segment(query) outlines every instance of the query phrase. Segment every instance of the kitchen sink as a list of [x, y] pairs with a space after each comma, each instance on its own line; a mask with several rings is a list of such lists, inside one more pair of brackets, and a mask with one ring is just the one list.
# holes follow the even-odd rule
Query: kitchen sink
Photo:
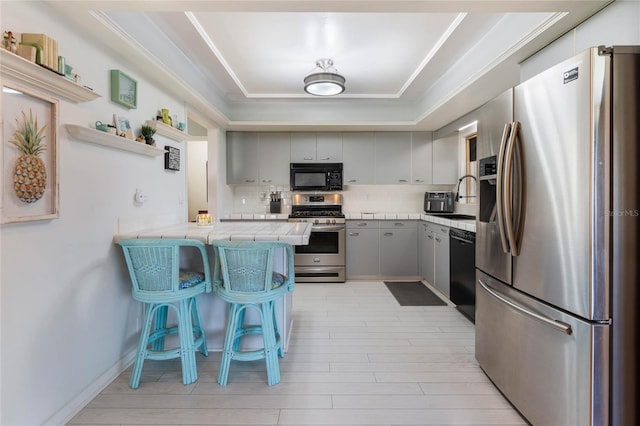
[[427, 213], [435, 217], [439, 217], [447, 219], [458, 220], [476, 220], [475, 216], [460, 214], [435, 214]]

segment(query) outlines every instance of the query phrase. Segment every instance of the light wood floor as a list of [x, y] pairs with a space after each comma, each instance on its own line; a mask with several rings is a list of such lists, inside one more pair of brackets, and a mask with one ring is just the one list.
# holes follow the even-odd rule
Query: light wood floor
[[288, 353], [280, 362], [282, 380], [279, 385], [267, 387], [264, 362], [232, 362], [228, 385], [225, 389], [216, 383], [220, 353], [213, 353], [207, 358], [197, 355], [199, 380], [191, 385], [182, 386], [179, 361], [146, 361], [140, 387], [137, 391], [129, 388], [130, 369], [122, 374], [79, 413], [69, 424], [96, 425], [383, 425], [521, 425], [526, 423], [483, 374], [474, 357], [474, 326], [452, 307], [400, 307], [381, 281], [352, 281], [344, 284], [298, 284], [294, 294], [294, 325]]

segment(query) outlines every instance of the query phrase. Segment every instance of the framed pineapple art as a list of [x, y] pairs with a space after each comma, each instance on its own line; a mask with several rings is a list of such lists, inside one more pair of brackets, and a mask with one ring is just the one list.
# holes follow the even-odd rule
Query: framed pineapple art
[[32, 90], [4, 82], [2, 86], [2, 151], [2, 195], [0, 209], [2, 223], [20, 222], [55, 219], [59, 217], [59, 197], [57, 131], [58, 100]]

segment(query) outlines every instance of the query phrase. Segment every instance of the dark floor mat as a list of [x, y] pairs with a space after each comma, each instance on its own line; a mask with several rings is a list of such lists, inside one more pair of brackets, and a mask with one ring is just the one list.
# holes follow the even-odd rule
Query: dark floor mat
[[443, 306], [448, 305], [429, 289], [426, 285], [419, 281], [409, 282], [385, 282], [385, 284], [401, 306]]

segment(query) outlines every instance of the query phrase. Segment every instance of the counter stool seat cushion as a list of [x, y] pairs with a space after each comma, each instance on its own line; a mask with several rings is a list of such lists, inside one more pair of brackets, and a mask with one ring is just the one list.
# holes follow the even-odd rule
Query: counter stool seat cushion
[[[280, 383], [279, 358], [284, 355], [276, 318], [275, 302], [287, 292], [294, 290], [294, 277], [293, 248], [289, 243], [279, 242], [227, 241], [213, 241], [214, 252], [216, 261], [214, 272], [214, 288], [217, 294], [229, 304], [229, 313], [218, 382], [222, 387], [227, 385], [231, 360], [246, 361], [265, 359], [267, 371], [267, 382], [269, 386]], [[262, 334], [263, 347], [255, 350], [241, 350], [241, 338], [250, 334]], [[275, 250], [284, 250], [287, 276], [273, 271]], [[249, 325], [245, 323], [245, 312], [251, 309], [259, 314], [259, 324]]]
[[[208, 356], [205, 334], [201, 325], [196, 296], [213, 290], [208, 256], [205, 245], [201, 241], [185, 239], [127, 239], [117, 242], [122, 248], [132, 284], [132, 297], [144, 304], [145, 314], [130, 382], [131, 389], [138, 388], [145, 359], [162, 360], [181, 358], [183, 385], [195, 382], [198, 378], [196, 365], [195, 352], [200, 351], [203, 355]], [[180, 268], [180, 258], [185, 250], [195, 251], [199, 255], [202, 271], [192, 271]], [[165, 338], [170, 335], [178, 335], [179, 345], [165, 350]], [[167, 326], [168, 310], [174, 311], [177, 319], [177, 325]]]
[[205, 281], [205, 277], [203, 273], [181, 269], [180, 268], [179, 276], [180, 284], [180, 288], [183, 289], [195, 286]]

